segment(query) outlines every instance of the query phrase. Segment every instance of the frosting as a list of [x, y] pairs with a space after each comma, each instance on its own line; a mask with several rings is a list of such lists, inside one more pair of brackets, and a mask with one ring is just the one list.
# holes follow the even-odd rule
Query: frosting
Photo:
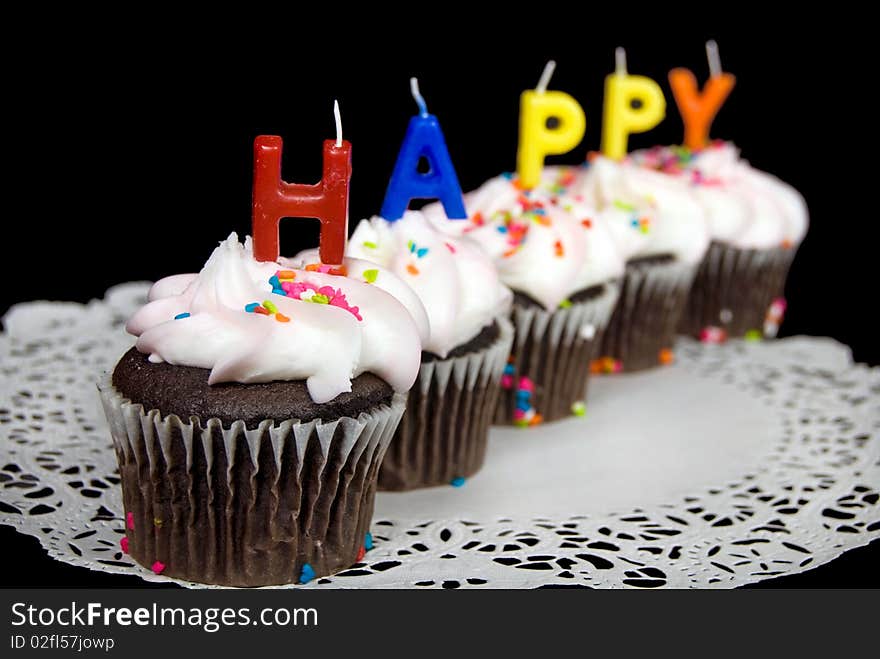
[[589, 287], [607, 282], [623, 275], [624, 261], [601, 214], [581, 200], [562, 204], [554, 195], [562, 186], [574, 180], [574, 170], [546, 168], [541, 185], [533, 191], [525, 192], [520, 190], [513, 175], [503, 175], [492, 179], [476, 190], [464, 196], [469, 221], [447, 220], [440, 205], [434, 204], [424, 209], [432, 223], [444, 231], [463, 236], [476, 243], [493, 260], [502, 281], [512, 289], [526, 294], [550, 310], [566, 304], [570, 296]]
[[[338, 276], [312, 266], [308, 269], [293, 268], [289, 261], [256, 262], [249, 237], [242, 246], [234, 232], [213, 253], [199, 274], [177, 275], [160, 280], [151, 289], [148, 303], [134, 314], [125, 328], [137, 338], [136, 349], [150, 355], [149, 360], [210, 369], [209, 384], [228, 382], [252, 383], [279, 380], [305, 380], [312, 399], [318, 403], [328, 402], [341, 393], [351, 391], [351, 379], [364, 372], [375, 373], [400, 393], [409, 389], [415, 380], [420, 364], [420, 331], [425, 332], [426, 322], [421, 309], [422, 328], [417, 325], [421, 304], [413, 294], [407, 297], [402, 282], [392, 283], [394, 276], [372, 264], [350, 261], [347, 276]], [[368, 281], [373, 275], [378, 279], [389, 279], [385, 287], [398, 290], [403, 301]]]
[[[497, 317], [508, 313], [512, 294], [501, 282], [492, 262], [475, 246], [440, 232], [429, 223], [421, 212], [408, 210], [400, 220], [390, 223], [378, 216], [358, 223], [345, 252], [349, 256], [379, 264], [398, 277], [377, 276], [374, 280], [375, 286], [384, 287], [387, 280], [396, 286], [385, 290], [398, 298], [402, 293], [397, 287], [403, 282], [408, 286], [406, 293], [418, 296], [427, 315], [426, 324], [429, 330], [423, 343], [423, 349], [443, 357], [456, 347], [468, 342]], [[318, 254], [314, 249], [300, 254], [300, 258], [313, 259]]]
[[705, 209], [711, 238], [740, 248], [762, 249], [799, 244], [805, 235], [808, 225], [808, 211], [804, 199], [794, 188], [771, 175], [754, 168], [739, 155], [739, 150], [731, 143], [718, 141], [706, 148], [695, 152], [683, 147], [658, 147], [633, 153], [630, 158], [637, 166], [662, 172], [687, 187]]
[[695, 264], [701, 260], [711, 240], [705, 210], [688, 188], [683, 187], [680, 182], [653, 170], [637, 166], [629, 161], [616, 161], [597, 155], [572, 185], [570, 191], [583, 197], [601, 211], [614, 237], [615, 242], [625, 259], [665, 255], [671, 255], [683, 263]]

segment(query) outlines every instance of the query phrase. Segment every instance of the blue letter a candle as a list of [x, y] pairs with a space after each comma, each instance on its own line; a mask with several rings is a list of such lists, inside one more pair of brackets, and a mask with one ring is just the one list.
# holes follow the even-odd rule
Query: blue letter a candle
[[[439, 199], [449, 219], [465, 219], [467, 215], [464, 206], [461, 189], [443, 134], [436, 116], [429, 114], [424, 101], [419, 92], [416, 78], [411, 78], [412, 92], [421, 112], [411, 119], [387, 189], [381, 212], [383, 218], [392, 223], [402, 217], [412, 199]], [[418, 171], [419, 160], [423, 157], [428, 161], [429, 170], [423, 173]]]

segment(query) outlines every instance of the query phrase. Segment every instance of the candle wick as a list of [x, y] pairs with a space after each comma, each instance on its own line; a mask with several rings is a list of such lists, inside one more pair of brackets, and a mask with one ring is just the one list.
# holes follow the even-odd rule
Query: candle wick
[[617, 47], [615, 50], [615, 73], [618, 75], [626, 75], [627, 71], [626, 50], [622, 47]]
[[418, 79], [415, 77], [410, 77], [410, 83], [411, 93], [419, 109], [420, 116], [428, 117], [428, 112], [425, 100], [421, 94], [419, 88]]
[[338, 148], [342, 147], [342, 127], [341, 118], [338, 100], [334, 100], [334, 115], [336, 127], [336, 147]]
[[536, 87], [536, 91], [543, 94], [546, 90], [552, 76], [555, 70], [556, 64], [555, 60], [549, 60], [546, 64]]
[[711, 77], [713, 78], [722, 75], [722, 70], [718, 46], [715, 40], [710, 40], [706, 42], [706, 53]]

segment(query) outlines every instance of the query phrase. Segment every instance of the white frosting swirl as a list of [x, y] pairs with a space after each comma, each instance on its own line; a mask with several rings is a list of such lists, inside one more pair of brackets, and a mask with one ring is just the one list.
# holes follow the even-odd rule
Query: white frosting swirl
[[626, 259], [670, 254], [683, 263], [698, 264], [707, 250], [710, 240], [706, 214], [702, 206], [686, 188], [663, 174], [636, 166], [628, 161], [619, 162], [597, 155], [569, 189], [572, 194], [579, 194], [601, 210], [614, 236], [616, 244]]
[[663, 172], [687, 188], [705, 209], [712, 239], [744, 249], [764, 249], [782, 246], [795, 246], [801, 242], [808, 228], [808, 210], [804, 199], [794, 188], [771, 175], [754, 168], [739, 155], [739, 151], [732, 143], [716, 142], [705, 149], [695, 152], [678, 147], [658, 147], [633, 153], [630, 158], [638, 166]]
[[[423, 343], [423, 349], [445, 358], [451, 350], [469, 341], [499, 316], [508, 314], [513, 294], [501, 282], [493, 264], [477, 247], [443, 233], [431, 226], [421, 212], [408, 210], [400, 220], [390, 223], [378, 216], [359, 223], [346, 248], [346, 255], [379, 264], [396, 275], [412, 289], [421, 301], [427, 314], [428, 337]], [[299, 258], [316, 259], [316, 249], [301, 253]], [[375, 284], [382, 287], [384, 276], [376, 279]]]
[[[375, 269], [376, 265], [354, 262], [348, 277], [290, 268], [285, 262], [258, 262], [253, 258], [250, 237], [243, 246], [234, 232], [217, 247], [200, 273], [174, 276], [158, 281], [150, 291], [149, 302], [131, 317], [125, 329], [138, 337], [136, 349], [150, 355], [150, 360], [210, 369], [209, 384], [228, 382], [252, 383], [279, 380], [305, 380], [312, 399], [318, 403], [328, 402], [341, 393], [351, 391], [351, 378], [368, 371], [386, 380], [398, 393], [410, 389], [418, 373], [421, 349], [419, 329], [412, 315], [418, 316], [421, 303], [412, 295], [403, 303], [380, 287], [365, 282], [362, 277], [364, 269]], [[304, 289], [298, 298], [273, 293], [271, 279], [280, 270], [294, 273], [290, 282]], [[382, 271], [381, 276], [402, 290], [406, 288], [401, 282], [393, 283], [394, 275]], [[267, 314], [245, 311], [249, 305], [268, 307]]]
[[[607, 282], [622, 275], [625, 265], [601, 214], [584, 204], [560, 206], [543, 185], [536, 190], [525, 193], [517, 187], [512, 177], [505, 175], [491, 179], [477, 190], [464, 196], [469, 221], [448, 220], [439, 204], [432, 204], [424, 209], [433, 224], [445, 232], [465, 236], [476, 243], [493, 260], [502, 281], [512, 289], [526, 294], [550, 310], [555, 309], [572, 295], [589, 287]], [[561, 170], [546, 175], [567, 175]]]

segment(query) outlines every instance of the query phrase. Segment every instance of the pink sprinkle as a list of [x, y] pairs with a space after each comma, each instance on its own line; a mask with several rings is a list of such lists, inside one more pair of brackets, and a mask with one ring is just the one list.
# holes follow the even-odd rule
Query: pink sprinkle
[[123, 553], [128, 554], [129, 552], [129, 539], [125, 536], [120, 539], [120, 547]]
[[534, 386], [532, 380], [526, 376], [521, 376], [519, 383], [519, 389], [530, 392], [534, 391]]
[[161, 574], [165, 570], [166, 566], [162, 561], [156, 561], [151, 567], [152, 571], [156, 574]]
[[134, 517], [132, 512], [127, 512], [126, 515], [126, 520], [127, 528], [131, 530], [135, 529], [134, 521]]
[[331, 299], [338, 294], [337, 290], [329, 286], [323, 286], [316, 290], [320, 294], [325, 296], [329, 299]]
[[330, 273], [331, 269], [331, 266], [323, 264], [322, 264], [318, 267], [318, 271], [325, 274]]
[[512, 388], [513, 384], [513, 377], [510, 375], [503, 375], [501, 379], [501, 384], [504, 389], [508, 389]]
[[622, 361], [616, 360], [613, 367], [613, 371], [614, 373], [618, 373], [622, 371], [623, 369]]
[[787, 303], [785, 298], [780, 297], [773, 300], [771, 307], [777, 309], [781, 312], [784, 312], [787, 308]]
[[513, 414], [514, 420], [520, 420], [525, 418], [526, 414], [523, 410], [517, 409], [515, 409]]
[[456, 250], [454, 246], [448, 242], [444, 243], [451, 253], [456, 253]]
[[715, 344], [725, 343], [727, 337], [727, 332], [722, 328], [715, 326], [707, 326], [701, 330], [699, 338], [701, 342]]

